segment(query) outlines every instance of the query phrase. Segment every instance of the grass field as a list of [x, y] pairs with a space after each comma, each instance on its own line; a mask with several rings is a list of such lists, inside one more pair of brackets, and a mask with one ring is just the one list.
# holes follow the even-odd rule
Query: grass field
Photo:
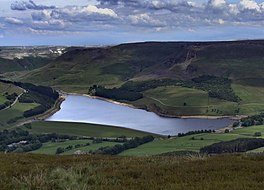
[[[124, 128], [107, 126], [103, 125], [90, 124], [80, 123], [55, 122], [46, 121], [48, 122], [33, 122], [32, 125], [32, 129], [30, 129], [30, 132], [37, 134], [42, 133], [51, 133], [64, 134], [76, 136], [100, 137], [119, 137], [123, 136], [130, 137], [140, 137], [148, 135], [150, 135], [150, 133], [139, 131]], [[159, 135], [155, 135], [153, 136], [157, 136]]]
[[23, 90], [11, 84], [7, 84], [0, 82], [0, 104], [4, 103], [6, 100], [7, 102], [7, 100], [4, 95], [4, 93], [12, 94], [15, 93], [19, 94], [23, 92]]
[[[23, 118], [23, 112], [33, 108], [39, 105], [35, 103], [21, 103], [17, 102], [14, 106], [5, 110], [0, 110], [0, 129], [1, 129], [9, 127], [8, 121], [9, 121], [18, 117]], [[0, 104], [8, 100], [2, 95], [7, 92], [9, 94], [15, 93], [19, 94], [23, 92], [23, 89], [20, 88], [11, 84], [0, 83]]]
[[95, 150], [101, 147], [112, 146], [119, 143], [113, 142], [105, 142], [94, 144], [93, 145], [92, 140], [67, 140], [69, 141], [61, 142], [52, 142], [44, 143], [42, 147], [41, 148], [31, 152], [31, 153], [40, 154], [46, 154], [55, 155], [57, 148], [61, 147], [62, 148], [66, 148], [66, 147], [71, 145], [74, 146], [78, 144], [83, 144], [90, 143], [90, 145], [88, 146], [81, 147], [72, 149], [61, 154], [64, 155], [70, 155], [74, 154], [75, 151], [79, 150], [87, 152]]
[[[155, 104], [165, 113], [172, 115], [207, 115], [211, 116], [218, 115], [253, 115], [264, 111], [264, 87], [254, 86], [256, 87], [237, 84], [231, 84], [234, 91], [242, 100], [238, 103], [221, 100], [214, 98], [208, 98], [208, 93], [204, 91], [196, 89], [182, 87], [176, 86], [169, 86], [159, 87], [154, 89], [148, 90], [144, 92], [144, 98], [130, 103], [134, 104], [138, 106]], [[239, 113], [235, 112], [239, 107]], [[214, 110], [218, 110], [217, 112]]]
[[7, 123], [10, 120], [14, 118], [21, 117], [23, 118], [23, 112], [27, 110], [31, 109], [39, 105], [35, 103], [21, 103], [17, 102], [14, 106], [6, 110], [0, 111], [0, 127], [2, 128], [9, 127]]
[[[241, 129], [233, 130], [233, 131], [229, 133], [217, 134], [213, 133], [209, 134], [201, 134], [191, 135], [183, 137], [170, 139], [156, 140], [152, 142], [142, 145], [134, 149], [130, 149], [123, 152], [119, 155], [128, 156], [138, 156], [155, 155], [167, 152], [180, 151], [187, 150], [194, 151], [198, 151], [203, 147], [215, 143], [223, 141], [227, 141], [239, 138], [246, 138], [250, 137], [252, 138], [256, 132], [261, 132], [262, 134], [261, 138], [264, 138], [264, 126], [254, 126], [250, 127], [246, 127]], [[194, 137], [194, 140], [191, 138]]]
[[[196, 89], [177, 86], [164, 86], [153, 89], [144, 92], [144, 98], [131, 103], [139, 106], [142, 105], [148, 105], [155, 104], [162, 109], [163, 112], [170, 115], [210, 115], [208, 116], [217, 115], [235, 115], [235, 110], [237, 107], [237, 103], [225, 101], [226, 100], [221, 100], [214, 98], [208, 98], [208, 93], [204, 91]], [[217, 112], [213, 110], [219, 110]], [[186, 105], [183, 104], [186, 103]]]
[[78, 150], [85, 152], [89, 152], [90, 150], [93, 151], [98, 149], [102, 147], [108, 147], [106, 146], [112, 147], [117, 144], [121, 144], [120, 143], [114, 142], [104, 142], [96, 144], [91, 144], [88, 146], [77, 148], [71, 150], [66, 152], [62, 153], [62, 155], [73, 155], [75, 151], [76, 152]]
[[250, 86], [237, 84], [233, 84], [232, 87], [237, 95], [242, 99], [239, 106], [240, 108], [240, 113], [246, 115], [253, 115], [264, 111], [264, 95], [263, 97], [264, 91], [264, 87], [258, 86]]
[[[255, 132], [261, 132], [262, 136], [258, 138], [264, 138], [264, 125], [260, 126], [256, 126], [246, 127], [234, 130], [229, 133], [206, 133], [200, 134], [190, 135], [183, 137], [169, 138], [171, 139], [162, 138], [158, 138], [152, 142], [144, 144], [136, 148], [127, 150], [121, 153], [120, 155], [125, 156], [144, 156], [155, 155], [168, 152], [179, 151], [194, 151], [199, 152], [200, 148], [215, 143], [223, 141], [227, 141], [239, 138], [244, 138], [255, 137]], [[149, 133], [141, 132], [122, 128], [98, 125], [90, 124], [74, 123], [52, 122], [32, 122], [32, 127], [29, 131], [37, 134], [42, 133], [54, 133], [72, 135], [80, 136], [99, 137], [117, 137], [124, 136], [129, 137], [144, 136], [149, 135]], [[78, 141], [69, 141], [57, 143], [48, 143], [44, 144], [42, 148], [33, 153], [54, 154], [58, 147], [66, 147], [69, 145], [73, 145], [78, 144], [84, 140]], [[105, 142], [101, 144], [95, 144], [85, 147], [78, 148], [78, 150], [93, 150], [105, 146], [112, 146], [117, 143], [111, 143]], [[77, 149], [70, 150], [64, 154], [73, 154]]]
[[[120, 155], [125, 156], [146, 156], [155, 155], [168, 152], [179, 151], [199, 151], [201, 147], [202, 147], [215, 143], [223, 141], [226, 141], [235, 139], [239, 137], [239, 135], [235, 134], [199, 134], [195, 135], [192, 135], [178, 138], [168, 139], [156, 140], [152, 142], [144, 144], [136, 148], [127, 150], [121, 153]], [[196, 139], [192, 140], [192, 138], [193, 137]]]
[[206, 157], [119, 157], [97, 156], [54, 156], [42, 155], [20, 154], [0, 154], [0, 189], [6, 190], [21, 189], [40, 189], [45, 190], [52, 189], [56, 189], [60, 190], [65, 189], [71, 190], [80, 189], [87, 190], [89, 189], [100, 190], [121, 189], [119, 190], [132, 189], [147, 189], [156, 190], [160, 189], [175, 190], [185, 189], [198, 190], [209, 190], [217, 188], [219, 190], [235, 190], [248, 189], [263, 190], [264, 167], [263, 163], [264, 159], [264, 155], [226, 155]]
[[264, 151], [264, 147], [260, 147], [262, 148], [258, 148], [250, 151], [247, 151], [247, 153], [263, 153]]

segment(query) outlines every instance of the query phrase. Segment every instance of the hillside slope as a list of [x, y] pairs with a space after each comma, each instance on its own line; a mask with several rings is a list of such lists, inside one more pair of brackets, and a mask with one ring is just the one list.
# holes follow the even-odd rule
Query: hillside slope
[[14, 189], [67, 189], [71, 190], [78, 189], [93, 189], [97, 190], [102, 189], [106, 190], [115, 189], [169, 189], [173, 190], [182, 189], [208, 190], [216, 187], [220, 190], [233, 190], [250, 189], [259, 190], [263, 189], [263, 159], [263, 155], [229, 155], [206, 157], [193, 156], [189, 157], [116, 157], [102, 156], [51, 156], [23, 154], [0, 154], [0, 188], [5, 190]]
[[46, 65], [52, 61], [63, 53], [66, 52], [66, 48], [62, 47], [35, 46], [29, 47], [1, 47], [0, 45], [0, 75], [8, 72], [21, 71], [30, 71], [34, 69], [42, 67]]
[[[74, 84], [83, 85], [88, 85], [96, 82], [107, 85], [117, 85], [129, 79], [162, 78], [166, 77], [173, 78], [189, 79], [201, 75], [209, 75], [222, 76], [230, 78], [237, 82], [244, 82], [256, 85], [263, 85], [260, 83], [254, 84], [255, 79], [264, 80], [264, 75], [262, 71], [264, 70], [264, 41], [237, 41], [233, 42], [152, 42], [129, 44], [124, 44], [112, 47], [96, 48], [72, 48], [72, 50], [64, 54], [46, 67], [27, 76], [26, 80], [32, 81], [36, 81], [40, 83], [47, 83], [44, 77], [45, 73], [49, 73], [50, 85], [70, 85]], [[107, 80], [114, 79], [110, 82]]]
[[[22, 80], [28, 82], [47, 85], [70, 92], [88, 93], [88, 89], [93, 85], [100, 85], [108, 88], [119, 87], [123, 85], [142, 86], [141, 81], [147, 81], [152, 84], [152, 80], [168, 79], [172, 81], [151, 87], [141, 91], [143, 98], [137, 101], [127, 101], [138, 107], [153, 111], [165, 115], [230, 115], [255, 114], [263, 111], [264, 100], [261, 94], [264, 92], [264, 41], [260, 40], [254, 41], [206, 42], [151, 42], [128, 44], [122, 44], [117, 46], [88, 48], [80, 47], [72, 47], [68, 51], [46, 66], [37, 70], [28, 73]], [[218, 78], [193, 84], [193, 81], [202, 81], [198, 77], [202, 77], [201, 79], [211, 79], [203, 76], [213, 76]], [[181, 87], [195, 88], [192, 93], [187, 89]], [[128, 81], [138, 82], [134, 84], [127, 84]], [[229, 98], [222, 97], [229, 93]], [[220, 81], [226, 81], [225, 84]]]

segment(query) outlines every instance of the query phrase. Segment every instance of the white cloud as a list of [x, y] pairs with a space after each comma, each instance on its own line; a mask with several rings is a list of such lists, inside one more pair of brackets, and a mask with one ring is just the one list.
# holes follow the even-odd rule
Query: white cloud
[[24, 11], [28, 9], [37, 10], [51, 9], [55, 9], [56, 8], [55, 6], [51, 6], [39, 5], [35, 4], [34, 1], [30, 0], [28, 2], [24, 1], [17, 1], [11, 4], [11, 9], [14, 10], [20, 11]]
[[144, 14], [130, 15], [129, 16], [130, 21], [131, 19], [132, 24], [137, 25], [137, 24], [140, 25], [147, 25], [160, 26], [164, 24], [160, 21], [151, 17], [146, 13], [142, 13]]
[[226, 22], [222, 19], [218, 19], [218, 23], [221, 25], [225, 23]]
[[24, 22], [22, 20], [12, 17], [7, 17], [6, 19], [5, 17], [5, 22], [10, 23], [8, 24], [22, 25]]
[[89, 6], [82, 7], [80, 10], [81, 13], [94, 14], [99, 14], [106, 15], [112, 17], [118, 17], [116, 13], [111, 9], [107, 8], [97, 8], [96, 6], [92, 5], [87, 5]]
[[238, 6], [235, 4], [230, 4], [228, 5], [229, 9], [229, 12], [234, 15], [238, 15], [240, 12]]
[[226, 5], [226, 1], [224, 0], [209, 0], [208, 4], [212, 6], [213, 7], [217, 8], [222, 7]]
[[[203, 1], [187, 0], [98, 0], [98, 5], [74, 5], [73, 1], [69, 6], [63, 6], [52, 8], [48, 8], [51, 6], [41, 5], [37, 5], [28, 10], [30, 6], [27, 6], [22, 15], [30, 15], [28, 17], [23, 16], [22, 21], [19, 16], [9, 17], [3, 22], [7, 27], [6, 23], [20, 25], [38, 30], [49, 30], [53, 31], [57, 30], [74, 31], [100, 31], [104, 30], [125, 32], [133, 30], [160, 31], [173, 31], [180, 28], [186, 31], [190, 28], [195, 30], [200, 27], [212, 26], [216, 26], [225, 24], [226, 26], [235, 25], [263, 25], [264, 21], [264, 3], [258, 3], [253, 0], [241, 0], [235, 3], [228, 0], [207, 0], [207, 3], [199, 3]], [[24, 7], [18, 7], [22, 4], [17, 3], [17, 9]], [[18, 11], [13, 11], [17, 14], [22, 13]], [[9, 26], [11, 29], [15, 26]]]
[[251, 10], [256, 10], [257, 12], [261, 12], [260, 7], [254, 0], [241, 0], [240, 3], [240, 7], [241, 5], [242, 9]]

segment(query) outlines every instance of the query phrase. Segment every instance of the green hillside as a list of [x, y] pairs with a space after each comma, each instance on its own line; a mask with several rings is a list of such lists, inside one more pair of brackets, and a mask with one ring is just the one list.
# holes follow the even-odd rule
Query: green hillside
[[[139, 91], [143, 94], [143, 98], [135, 101], [112, 98], [121, 101], [162, 114], [169, 115], [250, 115], [262, 112], [264, 103], [262, 95], [264, 87], [264, 41], [258, 41], [211, 42], [152, 42], [129, 44], [122, 44], [117, 46], [97, 48], [72, 48], [67, 52], [48, 65], [40, 69], [28, 73], [22, 80], [29, 82], [51, 86], [68, 92], [87, 93], [89, 88], [93, 85], [99, 85], [109, 88], [119, 87], [123, 85], [128, 86], [128, 81], [143, 82], [143, 83], [163, 79], [175, 81], [155, 86]], [[194, 80], [202, 76], [213, 76], [217, 77], [215, 81], [193, 83]], [[222, 97], [227, 94], [230, 97]], [[226, 81], [225, 85], [222, 81]]]

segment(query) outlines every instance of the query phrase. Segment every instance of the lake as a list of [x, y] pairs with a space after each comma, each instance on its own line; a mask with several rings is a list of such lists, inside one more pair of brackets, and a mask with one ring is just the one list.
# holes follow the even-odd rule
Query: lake
[[230, 125], [233, 121], [227, 118], [221, 119], [197, 119], [167, 118], [158, 116], [154, 113], [145, 111], [146, 110], [138, 109], [112, 103], [102, 100], [91, 98], [86, 96], [76, 95], [68, 95], [64, 101], [61, 106], [61, 110], [45, 120], [52, 121], [77, 122], [99, 124], [109, 125], [122, 127], [134, 129], [158, 134], [167, 135], [175, 135], [179, 133], [185, 133], [189, 131], [211, 129], [218, 129]]

